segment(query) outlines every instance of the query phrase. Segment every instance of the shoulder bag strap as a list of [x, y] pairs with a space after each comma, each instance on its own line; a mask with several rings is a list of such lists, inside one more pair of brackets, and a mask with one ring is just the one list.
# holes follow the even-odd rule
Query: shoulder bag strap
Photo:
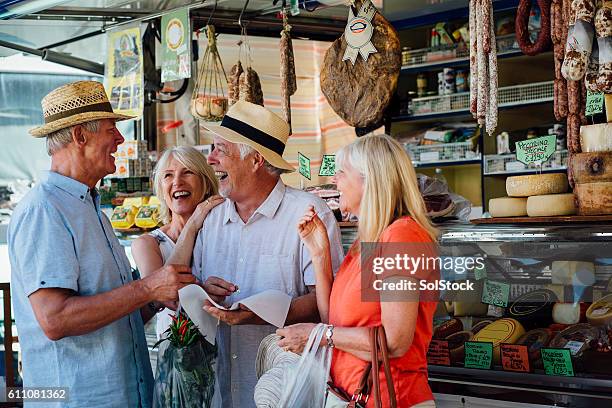
[[397, 403], [396, 396], [391, 372], [389, 359], [389, 355], [384, 327], [380, 326], [378, 329], [378, 343], [382, 356], [383, 366], [385, 374], [390, 402], [392, 408], [397, 408]]
[[379, 353], [378, 334], [377, 336], [378, 328], [376, 327], [371, 327], [369, 331], [370, 336], [371, 356], [372, 366], [371, 375], [373, 384], [372, 395], [374, 399], [374, 404], [375, 408], [382, 408], [382, 403], [380, 394], [379, 373], [380, 362], [379, 361]]

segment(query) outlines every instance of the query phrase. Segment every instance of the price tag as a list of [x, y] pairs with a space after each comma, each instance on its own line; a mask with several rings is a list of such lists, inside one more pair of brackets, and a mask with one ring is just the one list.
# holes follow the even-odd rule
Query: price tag
[[516, 142], [516, 157], [519, 162], [526, 164], [537, 162], [542, 163], [548, 160], [555, 151], [556, 149], [556, 135], [550, 135], [531, 139]]
[[481, 280], [487, 277], [486, 269], [486, 266], [485, 268], [484, 264], [482, 268], [475, 268], [474, 271], [475, 280]]
[[559, 376], [574, 376], [574, 371], [571, 357], [571, 353], [569, 349], [543, 348], [540, 351], [546, 375]]
[[482, 303], [503, 307], [507, 307], [509, 298], [510, 289], [510, 285], [506, 283], [486, 280], [483, 287], [482, 297], [481, 299]]
[[587, 90], [587, 94], [586, 109], [585, 113], [588, 117], [596, 114], [603, 113], [604, 105], [604, 94], [601, 92], [592, 92], [589, 90]]
[[574, 356], [581, 350], [584, 345], [584, 342], [576, 341], [568, 341], [564, 347], [570, 350], [572, 356]]
[[335, 155], [324, 155], [322, 159], [321, 165], [319, 171], [319, 176], [334, 176], [335, 174]]
[[491, 369], [493, 357], [493, 344], [489, 342], [475, 342], [469, 341], [464, 344], [465, 349], [464, 368]]
[[427, 354], [427, 360], [428, 364], [435, 365], [450, 366], [450, 354], [449, 350], [448, 341], [442, 340], [438, 340], [432, 339], [430, 343], [429, 348]]
[[426, 162], [439, 161], [440, 157], [439, 156], [439, 152], [424, 152], [420, 154], [420, 162]]
[[308, 179], [311, 180], [311, 174], [310, 159], [301, 153], [298, 152], [299, 172], [302, 175]]
[[500, 349], [501, 361], [503, 370], [507, 371], [522, 372], [530, 373], [530, 366], [528, 348], [526, 345], [505, 344], [501, 344]]

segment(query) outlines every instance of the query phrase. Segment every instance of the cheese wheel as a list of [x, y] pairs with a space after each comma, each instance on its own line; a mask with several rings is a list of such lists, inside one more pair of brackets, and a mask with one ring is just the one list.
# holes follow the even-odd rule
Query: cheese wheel
[[516, 298], [509, 306], [506, 311], [506, 315], [519, 321], [527, 329], [545, 326], [551, 323], [552, 310], [557, 298], [554, 292], [544, 289], [537, 289]]
[[552, 331], [545, 328], [538, 328], [527, 332], [518, 340], [516, 344], [525, 345], [528, 347], [528, 352], [531, 363], [535, 367], [539, 367], [541, 364], [541, 360], [540, 349], [547, 346], [552, 337]]
[[472, 301], [457, 301], [453, 302], [454, 312], [454, 316], [486, 316], [488, 312], [488, 304], [484, 304], [477, 300]]
[[473, 337], [473, 333], [469, 331], [460, 331], [450, 335], [445, 339], [448, 343], [450, 354], [451, 361], [453, 364], [462, 363], [464, 362], [464, 345], [466, 341], [471, 341]]
[[580, 286], [584, 287], [593, 285], [595, 281], [595, 266], [592, 262], [576, 261], [553, 261], [551, 264], [551, 283], [557, 285]]
[[485, 327], [492, 323], [494, 321], [490, 320], [482, 320], [475, 324], [474, 324], [470, 330], [473, 334], [476, 334], [477, 333]]
[[527, 215], [526, 204], [527, 206], [527, 199], [522, 197], [504, 197], [500, 198], [489, 199], [489, 211], [492, 217], [508, 217], [523, 216]]
[[537, 195], [555, 194], [568, 192], [568, 184], [567, 175], [564, 173], [552, 173], [550, 174], [540, 174], [520, 176], [514, 176], [506, 178], [506, 190], [509, 197], [527, 197]]
[[597, 182], [593, 183], [575, 184], [574, 193], [576, 197], [579, 215], [603, 215], [612, 214], [612, 182]]
[[513, 344], [526, 332], [521, 324], [521, 323], [514, 319], [508, 318], [503, 318], [492, 323], [481, 330], [473, 336], [473, 341], [489, 342], [493, 343], [493, 353], [495, 365], [500, 363], [500, 346], [502, 343]]
[[612, 294], [606, 296], [594, 303], [590, 306], [586, 313], [587, 320], [593, 325], [598, 326], [605, 326], [609, 325], [612, 321]]
[[599, 152], [612, 151], [612, 123], [605, 123], [603, 124], [599, 124], [584, 126], [580, 127], [580, 139], [582, 152]]
[[570, 167], [572, 170], [572, 174], [574, 181], [578, 184], [596, 182], [612, 181], [612, 151], [608, 152], [577, 153], [570, 156]]
[[463, 325], [461, 320], [455, 318], [450, 320], [446, 321], [435, 328], [432, 338], [437, 339], [444, 339], [452, 334], [463, 330]]
[[531, 217], [557, 216], [572, 215], [576, 213], [575, 199], [573, 193], [566, 193], [564, 194], [552, 194], [531, 196], [527, 198], [527, 203], [526, 207], [527, 215]]

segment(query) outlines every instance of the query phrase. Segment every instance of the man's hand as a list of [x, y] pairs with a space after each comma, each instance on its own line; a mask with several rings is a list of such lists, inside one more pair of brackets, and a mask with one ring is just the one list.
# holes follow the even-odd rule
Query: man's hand
[[191, 273], [191, 267], [183, 265], [166, 265], [155, 271], [145, 278], [143, 280], [151, 293], [154, 300], [161, 302], [167, 305], [172, 304], [166, 302], [173, 302], [178, 301], [178, 291], [183, 287], [189, 284], [196, 283], [196, 279]]
[[240, 309], [231, 311], [219, 309], [213, 306], [210, 302], [206, 301], [203, 309], [211, 315], [219, 319], [229, 325], [244, 325], [249, 324], [256, 325], [267, 324], [266, 322], [242, 304], [240, 304]]
[[206, 291], [213, 299], [216, 303], [220, 304], [224, 301], [226, 297], [231, 295], [238, 290], [237, 286], [218, 277], [212, 276], [205, 281], [203, 286]]
[[[313, 323], [300, 323], [276, 330], [276, 334], [281, 337], [277, 345], [286, 351], [290, 351], [297, 354], [302, 354], [303, 351], [312, 330], [316, 325]], [[325, 341], [324, 337], [321, 342]]]

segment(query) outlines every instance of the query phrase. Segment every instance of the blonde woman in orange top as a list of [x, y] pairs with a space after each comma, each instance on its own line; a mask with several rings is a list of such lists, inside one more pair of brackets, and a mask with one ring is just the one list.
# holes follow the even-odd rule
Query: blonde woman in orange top
[[[337, 171], [334, 180], [341, 194], [340, 204], [343, 211], [359, 215], [359, 237], [344, 260], [334, 280], [332, 273], [328, 240], [324, 225], [310, 207], [298, 225], [300, 235], [311, 254], [315, 266], [317, 302], [322, 322], [330, 325], [331, 337], [322, 339], [322, 345], [333, 343], [333, 357], [330, 376], [334, 385], [350, 396], [357, 387], [370, 359], [369, 327], [384, 326], [390, 357], [391, 371], [398, 407], [435, 407], [427, 376], [426, 352], [432, 336], [433, 316], [437, 304], [432, 298], [408, 301], [362, 301], [362, 281], [360, 251], [360, 243], [420, 243], [432, 245], [436, 241], [438, 233], [427, 217], [424, 203], [418, 188], [415, 171], [409, 157], [401, 145], [388, 136], [369, 136], [358, 139], [336, 154]], [[314, 324], [301, 323], [276, 331], [281, 337], [279, 347], [301, 354]], [[384, 373], [381, 366], [380, 379], [383, 406], [390, 406]], [[373, 397], [366, 406], [373, 406]], [[418, 272], [412, 279], [420, 277]]]

